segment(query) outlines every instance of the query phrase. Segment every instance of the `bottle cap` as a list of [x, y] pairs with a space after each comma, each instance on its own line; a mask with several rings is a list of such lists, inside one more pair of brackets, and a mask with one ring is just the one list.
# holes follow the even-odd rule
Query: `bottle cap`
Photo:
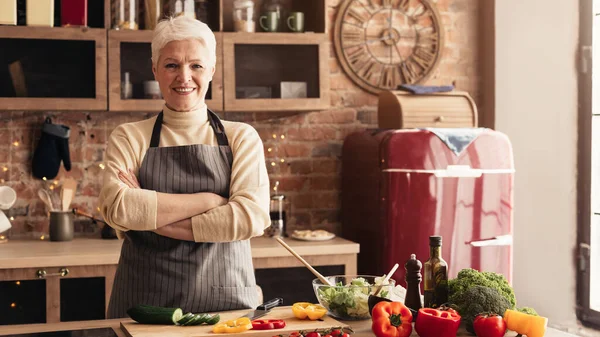
[[441, 246], [442, 244], [442, 237], [440, 236], [430, 236], [429, 238], [429, 242], [430, 246]]

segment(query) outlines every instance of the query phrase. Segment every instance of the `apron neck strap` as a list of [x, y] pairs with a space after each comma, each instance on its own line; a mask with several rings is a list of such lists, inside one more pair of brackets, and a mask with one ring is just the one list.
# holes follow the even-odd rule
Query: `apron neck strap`
[[[228, 140], [226, 135], [224, 131], [224, 127], [221, 121], [217, 115], [209, 109], [207, 109], [208, 118], [210, 125], [214, 132], [219, 146], [229, 146]], [[150, 147], [158, 147], [160, 142], [160, 136], [162, 127], [163, 117], [163, 112], [161, 111], [158, 115], [154, 125], [152, 134], [151, 138]]]

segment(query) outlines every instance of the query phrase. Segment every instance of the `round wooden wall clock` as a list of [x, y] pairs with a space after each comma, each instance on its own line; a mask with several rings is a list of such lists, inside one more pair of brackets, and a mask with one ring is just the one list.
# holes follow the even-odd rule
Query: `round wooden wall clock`
[[443, 43], [443, 30], [439, 13], [430, 0], [344, 0], [339, 6], [334, 28], [334, 45], [337, 55], [344, 70], [357, 85], [372, 93], [376, 94], [383, 90], [396, 89], [398, 85], [421, 83], [430, 76], [440, 60]]

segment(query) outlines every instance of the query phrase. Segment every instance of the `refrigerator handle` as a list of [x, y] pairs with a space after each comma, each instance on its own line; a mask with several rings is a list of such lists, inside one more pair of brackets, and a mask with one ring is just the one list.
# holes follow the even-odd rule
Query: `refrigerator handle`
[[474, 169], [467, 165], [448, 165], [445, 170], [436, 170], [434, 173], [435, 176], [439, 178], [452, 177], [470, 177], [477, 178], [482, 176], [483, 171], [480, 169]]
[[508, 246], [512, 245], [513, 241], [513, 239], [512, 235], [500, 235], [502, 236], [498, 236], [491, 238], [477, 240], [467, 241], [466, 240], [465, 244], [470, 245], [474, 247], [499, 246]]

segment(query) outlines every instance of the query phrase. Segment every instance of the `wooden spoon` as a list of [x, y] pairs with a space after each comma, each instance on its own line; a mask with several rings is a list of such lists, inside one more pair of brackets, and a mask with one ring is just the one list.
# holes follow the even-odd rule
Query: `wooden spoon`
[[69, 208], [73, 198], [77, 187], [77, 183], [74, 179], [68, 178], [66, 179], [65, 179], [62, 185], [61, 191], [62, 211], [68, 211]]
[[276, 237], [275, 239], [295, 257], [309, 269], [323, 284], [326, 284], [330, 286], [335, 286], [331, 282], [316, 270], [306, 261], [297, 253], [280, 238]]
[[383, 286], [390, 278], [394, 273], [399, 266], [399, 265], [397, 262], [386, 276], [385, 274], [385, 276], [381, 283], [373, 294], [374, 296], [378, 296], [378, 295], [381, 290]]

